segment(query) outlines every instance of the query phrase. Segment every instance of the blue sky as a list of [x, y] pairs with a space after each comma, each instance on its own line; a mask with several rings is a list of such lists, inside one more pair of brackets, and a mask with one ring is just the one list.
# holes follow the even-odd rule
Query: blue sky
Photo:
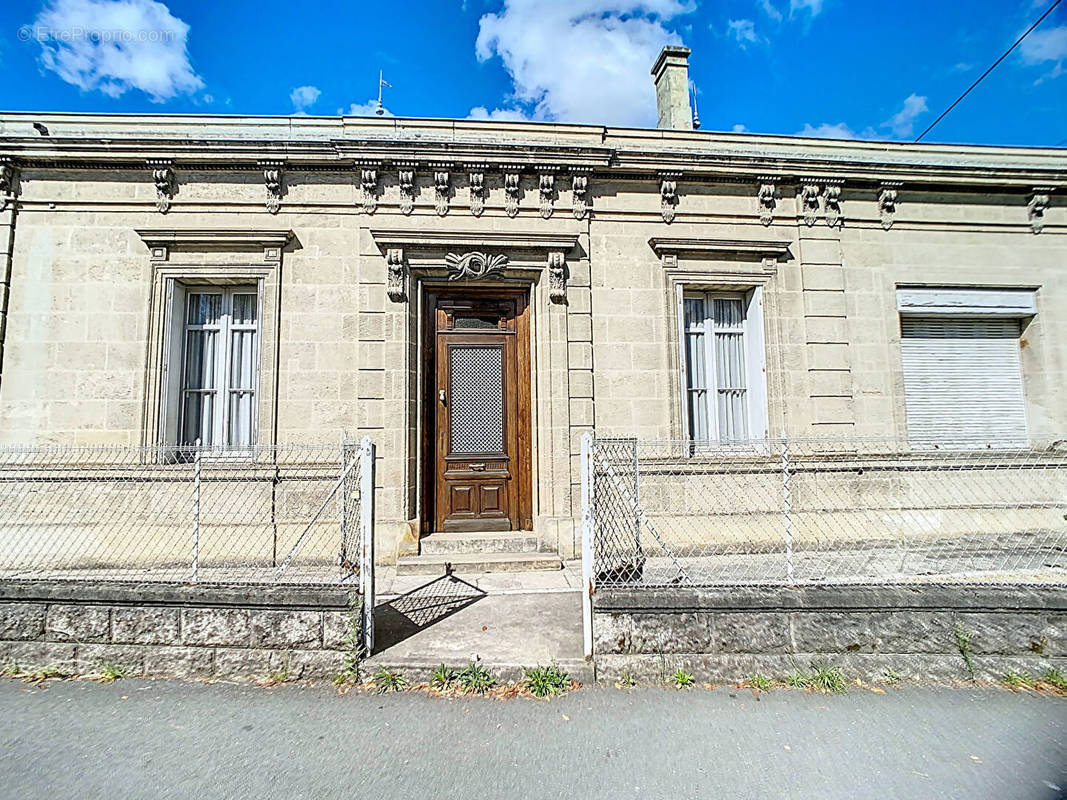
[[[6, 0], [0, 11], [0, 108], [8, 110], [329, 115], [372, 112], [379, 68], [392, 87], [385, 90], [385, 106], [396, 116], [516, 118], [653, 127], [655, 114], [649, 67], [664, 43], [683, 43], [692, 48], [691, 67], [703, 129], [899, 140], [913, 139], [1051, 4], [1051, 0], [599, 0], [401, 0], [345, 3], [278, 0], [168, 0]], [[929, 141], [1043, 146], [1067, 143], [1067, 6], [1065, 2], [928, 137]]]

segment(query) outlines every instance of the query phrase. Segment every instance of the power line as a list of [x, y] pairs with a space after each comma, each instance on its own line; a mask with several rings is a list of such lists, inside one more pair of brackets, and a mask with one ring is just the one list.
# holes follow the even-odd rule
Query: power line
[[1051, 6], [1024, 32], [1006, 52], [1002, 55], [954, 102], [916, 138], [914, 142], [919, 142], [949, 113], [994, 69], [1053, 11], [1059, 5], [1062, 0], [1055, 0]]

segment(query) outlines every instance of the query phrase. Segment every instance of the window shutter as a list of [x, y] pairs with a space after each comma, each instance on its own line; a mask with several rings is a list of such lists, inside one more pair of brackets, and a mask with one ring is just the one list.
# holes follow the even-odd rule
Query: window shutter
[[905, 316], [901, 319], [902, 335], [901, 343], [908, 431], [910, 439], [949, 442], [989, 443], [1006, 447], [1027, 445], [1027, 432], [1019, 345], [1020, 323], [1015, 319], [955, 319]]

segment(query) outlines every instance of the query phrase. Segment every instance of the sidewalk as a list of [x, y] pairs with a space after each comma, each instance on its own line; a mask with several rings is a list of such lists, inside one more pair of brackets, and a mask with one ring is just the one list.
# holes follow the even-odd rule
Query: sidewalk
[[571, 675], [582, 682], [592, 682], [592, 667], [583, 658], [580, 578], [573, 564], [563, 570], [539, 573], [397, 577], [390, 575], [379, 583], [382, 593], [375, 609], [375, 652], [364, 667], [369, 674], [381, 666], [400, 668], [412, 680], [425, 680], [439, 663], [460, 667], [471, 662], [484, 663], [501, 679], [519, 679], [522, 668], [555, 663], [565, 667]]
[[1067, 788], [1067, 704], [1064, 700], [998, 690], [904, 688], [879, 694], [855, 688], [845, 696], [825, 696], [784, 689], [760, 696], [734, 689], [653, 690], [583, 689], [554, 701], [466, 699], [444, 700], [413, 693], [379, 696], [351, 692], [342, 696], [327, 687], [209, 685], [125, 680], [108, 685], [85, 682], [55, 682], [40, 690], [14, 680], [0, 680], [0, 780], [4, 796], [23, 799], [69, 797], [90, 800], [120, 798], [420, 798], [478, 800], [485, 798], [642, 798], [796, 798], [825, 800], [958, 798], [962, 800], [1054, 800]]

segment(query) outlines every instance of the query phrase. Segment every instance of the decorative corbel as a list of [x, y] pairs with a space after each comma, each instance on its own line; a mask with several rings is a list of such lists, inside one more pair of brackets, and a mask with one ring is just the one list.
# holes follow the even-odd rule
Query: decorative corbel
[[819, 199], [819, 187], [815, 184], [803, 184], [798, 191], [798, 202], [799, 210], [806, 225], [810, 227], [814, 225], [816, 221], [820, 202]]
[[576, 220], [581, 220], [585, 218], [590, 208], [588, 188], [589, 174], [592, 170], [588, 168], [574, 168], [572, 171], [572, 193], [573, 215]]
[[679, 202], [677, 191], [677, 180], [681, 177], [681, 173], [673, 172], [659, 173], [660, 181], [661, 207], [661, 213], [663, 221], [669, 224], [675, 219], [676, 213], [676, 208]]
[[552, 217], [554, 211], [555, 189], [555, 176], [553, 167], [538, 167], [539, 177], [539, 208], [541, 217], [546, 220]]
[[566, 266], [565, 253], [561, 251], [548, 251], [549, 300], [554, 303], [563, 303], [566, 299]]
[[362, 194], [362, 206], [365, 213], [372, 214], [376, 211], [378, 195], [378, 172], [377, 165], [363, 165], [360, 170], [360, 183]]
[[152, 176], [156, 191], [156, 206], [158, 211], [165, 214], [169, 209], [175, 193], [175, 178], [172, 167], [174, 162], [170, 159], [147, 159], [146, 163], [152, 171]]
[[388, 248], [386, 254], [388, 278], [387, 294], [391, 301], [398, 303], [403, 302], [406, 298], [407, 269], [404, 263], [404, 252], [402, 248]]
[[760, 177], [761, 182], [757, 194], [758, 212], [760, 221], [764, 226], [768, 226], [772, 224], [775, 210], [779, 193], [777, 186], [777, 179], [773, 177]]
[[484, 213], [486, 194], [484, 165], [471, 165], [469, 175], [470, 211], [475, 217], [479, 217]]
[[273, 215], [279, 212], [283, 193], [284, 161], [278, 160], [264, 160], [259, 162], [259, 166], [263, 169], [264, 181], [266, 192], [266, 210]]
[[888, 230], [893, 226], [897, 209], [898, 189], [901, 183], [882, 183], [879, 190], [877, 199], [879, 212], [883, 229]]
[[442, 217], [446, 215], [448, 211], [451, 192], [451, 177], [448, 167], [444, 165], [433, 165], [434, 170], [433, 174], [434, 180], [435, 197], [434, 204], [436, 213]]
[[16, 167], [13, 160], [9, 157], [0, 157], [0, 211], [6, 210], [9, 204], [13, 202], [16, 194], [17, 180], [18, 176]]
[[414, 205], [415, 183], [415, 164], [411, 163], [397, 163], [400, 198], [399, 196], [399, 207], [402, 214], [409, 215], [413, 212]]
[[823, 196], [824, 211], [827, 225], [832, 228], [844, 223], [843, 222], [841, 203], [841, 185], [838, 183], [829, 183], [824, 187]]
[[1036, 234], [1041, 232], [1044, 226], [1044, 214], [1050, 203], [1050, 197], [1053, 187], [1034, 187], [1027, 205], [1028, 212], [1028, 216], [1033, 232]]
[[521, 176], [521, 168], [517, 167], [505, 167], [504, 176], [505, 202], [505, 209], [508, 216], [513, 218], [518, 215], [521, 186], [520, 180]]

